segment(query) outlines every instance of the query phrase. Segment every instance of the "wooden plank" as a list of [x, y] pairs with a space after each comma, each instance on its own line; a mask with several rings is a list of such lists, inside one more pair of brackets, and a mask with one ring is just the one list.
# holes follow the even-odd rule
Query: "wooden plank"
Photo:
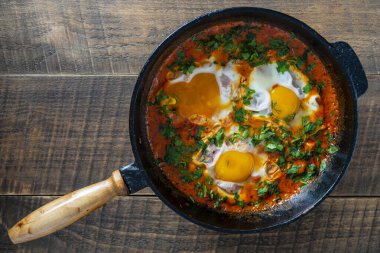
[[130, 145], [128, 127], [129, 104], [135, 77], [93, 77], [89, 78], [79, 77], [39, 77], [35, 78], [3, 78], [1, 82], [1, 99], [3, 108], [1, 112], [1, 142], [0, 146], [1, 160], [1, 180], [1, 193], [28, 194], [53, 194], [66, 192], [106, 178], [111, 175], [112, 171], [131, 162], [133, 157]]
[[[47, 195], [60, 195], [107, 178], [113, 170], [133, 161], [128, 132], [128, 116], [130, 99], [136, 77], [122, 76], [36, 76], [34, 77], [0, 77], [0, 98], [2, 108], [0, 112], [0, 178], [0, 194]], [[369, 76], [370, 87], [366, 94], [359, 100], [359, 141], [351, 164], [345, 176], [334, 194], [346, 196], [355, 195], [359, 196], [366, 195], [380, 196], [379, 182], [380, 178], [379, 164], [380, 144], [380, 121], [378, 116], [380, 111], [379, 87], [380, 75]], [[148, 189], [140, 194], [153, 194]]]
[[368, 76], [369, 87], [367, 91], [358, 101], [358, 120], [359, 124], [358, 129], [358, 141], [350, 164], [345, 175], [333, 194], [337, 196], [341, 196], [354, 195], [358, 196], [362, 195], [371, 196], [369, 195], [379, 196], [380, 192], [380, 187], [377, 181], [379, 177], [380, 159], [380, 104], [379, 106], [380, 100], [379, 96], [380, 92], [380, 76], [376, 75], [377, 76]]
[[120, 197], [71, 226], [48, 237], [20, 245], [12, 245], [6, 235], [6, 230], [22, 217], [41, 205], [53, 199], [52, 197], [12, 196], [0, 196], [1, 213], [0, 228], [0, 251], [33, 252], [93, 252], [97, 251], [102, 252], [207, 252], [327, 252], [378, 252], [380, 245], [380, 215], [379, 210], [380, 198], [328, 198], [318, 207], [310, 213], [296, 222], [284, 227], [263, 233], [247, 235], [231, 234], [226, 234], [205, 229], [187, 221], [165, 206], [155, 197]]
[[138, 73], [153, 49], [168, 35], [175, 30], [182, 24], [209, 11], [236, 6], [252, 6], [268, 8], [289, 14], [305, 22], [322, 34], [326, 39], [332, 42], [340, 40], [349, 42], [358, 54], [368, 74], [380, 73], [379, 61], [380, 49], [378, 41], [379, 34], [378, 25], [380, 21], [380, 2], [376, 0], [361, 1], [349, 0], [343, 2], [338, 0], [304, 1], [291, 0], [287, 1], [267, 1], [259, 0], [253, 1], [241, 0], [235, 1], [199, 0], [190, 2], [185, 0], [173, 1], [148, 1], [144, 2], [136, 0], [124, 1], [95, 1], [73, 0], [57, 2], [50, 0], [46, 1], [36, 0], [27, 2], [23, 1], [1, 1], [0, 8], [0, 72], [9, 74], [18, 73]]

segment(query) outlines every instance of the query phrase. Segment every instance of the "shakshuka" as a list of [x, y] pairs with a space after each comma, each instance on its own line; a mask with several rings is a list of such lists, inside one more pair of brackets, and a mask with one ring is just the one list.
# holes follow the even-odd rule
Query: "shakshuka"
[[325, 170], [331, 156], [339, 150], [336, 138], [339, 131], [339, 117], [344, 114], [340, 109], [333, 78], [321, 59], [293, 33], [265, 24], [253, 22], [230, 22], [208, 28], [194, 35], [179, 45], [163, 63], [154, 80], [150, 93], [146, 119], [150, 144], [158, 166], [175, 187], [188, 197], [194, 203], [225, 212], [259, 211], [280, 204], [299, 192], [306, 185], [311, 183]]

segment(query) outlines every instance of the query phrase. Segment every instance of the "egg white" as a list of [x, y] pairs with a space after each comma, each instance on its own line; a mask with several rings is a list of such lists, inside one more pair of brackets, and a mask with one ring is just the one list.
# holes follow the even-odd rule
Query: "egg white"
[[292, 121], [289, 122], [289, 125], [293, 127], [301, 127], [302, 125], [302, 118], [306, 116], [309, 116], [313, 114], [318, 111], [321, 106], [321, 105], [318, 104], [317, 100], [320, 100], [320, 95], [316, 94], [315, 94], [308, 96], [302, 100], [301, 108], [295, 115], [295, 116]]
[[232, 110], [232, 105], [231, 101], [236, 95], [236, 88], [239, 84], [241, 75], [235, 70], [234, 64], [231, 60], [223, 67], [219, 65], [214, 64], [211, 57], [207, 62], [200, 66], [194, 69], [192, 73], [188, 75], [182, 74], [178, 77], [170, 81], [171, 85], [172, 84], [183, 82], [189, 83], [192, 79], [195, 76], [202, 73], [210, 73], [214, 75], [217, 81], [219, 87], [221, 103], [222, 105], [229, 104], [229, 106], [223, 109], [218, 111], [212, 118], [213, 121], [217, 121], [228, 116], [228, 115]]
[[298, 90], [294, 89], [292, 82], [293, 79], [291, 74], [287, 70], [283, 73], [277, 72], [277, 63], [270, 63], [272, 64], [267, 64], [259, 66], [253, 69], [252, 74], [251, 72], [249, 84], [252, 89], [257, 89], [270, 91], [273, 85], [278, 84], [288, 88], [294, 91], [299, 98], [303, 94], [299, 94]]
[[318, 104], [317, 100], [320, 100], [320, 96], [317, 94], [312, 95], [304, 93], [303, 89], [309, 81], [309, 78], [298, 69], [293, 66], [283, 73], [279, 73], [277, 70], [277, 65], [275, 61], [274, 63], [258, 66], [252, 72], [249, 79], [249, 87], [255, 91], [250, 104], [245, 106], [245, 109], [253, 111], [253, 115], [268, 117], [272, 113], [270, 92], [275, 84], [285, 87], [293, 91], [301, 101], [301, 108], [297, 111], [293, 120], [289, 122], [289, 125], [293, 127], [298, 127], [302, 125], [302, 117], [312, 115], [322, 106]]
[[293, 91], [301, 101], [306, 95], [303, 91], [303, 87], [307, 84], [308, 80], [306, 76], [301, 72], [294, 67], [290, 67], [288, 71], [281, 73], [277, 71], [277, 64], [275, 61], [274, 63], [262, 65], [255, 68], [250, 75], [249, 82], [249, 87], [255, 91], [252, 99], [250, 104], [245, 106], [247, 109], [252, 111], [256, 114], [264, 115], [266, 116], [272, 114], [270, 92], [275, 84], [285, 87]]
[[206, 168], [206, 174], [213, 178], [214, 182], [218, 187], [222, 191], [219, 193], [223, 193], [233, 194], [239, 192], [241, 188], [246, 182], [231, 182], [217, 179], [215, 170], [215, 166], [218, 160], [223, 153], [230, 151], [235, 151], [251, 153], [255, 156], [260, 158], [259, 159], [264, 162], [260, 168], [255, 168], [250, 176], [259, 176], [263, 178], [267, 177], [265, 169], [265, 163], [268, 158], [267, 154], [259, 152], [257, 147], [253, 146], [249, 137], [247, 140], [240, 140], [233, 143], [228, 142], [228, 136], [223, 143], [221, 147], [217, 147], [217, 146], [213, 144], [209, 144], [203, 153], [196, 162], [197, 164], [202, 163]]

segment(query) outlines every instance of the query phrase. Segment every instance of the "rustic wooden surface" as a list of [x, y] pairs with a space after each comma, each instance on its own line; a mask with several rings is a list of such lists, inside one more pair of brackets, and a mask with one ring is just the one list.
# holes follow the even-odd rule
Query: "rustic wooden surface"
[[[148, 251], [167, 252], [201, 251], [208, 252], [330, 252], [378, 252], [380, 245], [380, 198], [340, 198], [332, 197], [327, 199], [318, 207], [305, 217], [285, 227], [263, 233], [250, 235], [226, 234], [205, 229], [188, 222], [173, 212], [155, 197], [135, 196], [118, 198], [101, 209], [69, 227], [48, 237], [20, 245], [12, 245], [6, 236], [7, 225], [3, 224], [0, 231], [0, 251], [12, 250], [44, 252], [52, 251], [57, 252], [75, 251], [86, 252], [104, 251], [109, 252], [140, 252], [144, 250]], [[1, 196], [0, 205], [7, 205], [6, 209], [1, 214], [1, 220], [15, 220], [43, 204], [55, 198], [51, 197], [29, 196], [18, 197], [13, 196]]]
[[[380, 4], [379, 0], [351, 1], [215, 1], [211, 0], [195, 1], [83, 1], [79, 0], [59, 1], [0, 1], [0, 240], [0, 252], [108, 252], [195, 252], [378, 252], [380, 248], [380, 183], [380, 56]], [[288, 226], [268, 232], [252, 235], [226, 235], [201, 228], [181, 218], [161, 203], [148, 188], [132, 196], [117, 199], [83, 220], [56, 234], [30, 243], [14, 246], [7, 237], [6, 230], [34, 209], [58, 196], [108, 177], [113, 170], [133, 161], [128, 132], [129, 102], [137, 74], [154, 47], [181, 24], [208, 11], [233, 6], [255, 6], [269, 8], [284, 12], [302, 20], [318, 31], [329, 41], [346, 41], [355, 49], [365, 68], [369, 82], [369, 91], [359, 99], [359, 137], [357, 147], [348, 171], [333, 194], [307, 216]]]
[[317, 1], [269, 1], [265, 0], [251, 1], [236, 1], [200, 0], [190, 2], [186, 0], [172, 1], [144, 1], [139, 0], [125, 1], [121, 0], [111, 1], [86, 1], [70, 0], [59, 3], [55, 1], [45, 1], [35, 0], [27, 3], [14, 1], [10, 2], [6, 1], [0, 5], [0, 35], [0, 43], [3, 51], [2, 68], [2, 73], [118, 73], [138, 73], [143, 64], [156, 45], [183, 23], [208, 11], [235, 6], [252, 6], [269, 8], [287, 13], [309, 24], [330, 41], [342, 40], [349, 42], [361, 57], [366, 59], [363, 63], [367, 73], [380, 73], [379, 55], [380, 51], [378, 40], [380, 17], [378, 0], [354, 1], [325, 0]]

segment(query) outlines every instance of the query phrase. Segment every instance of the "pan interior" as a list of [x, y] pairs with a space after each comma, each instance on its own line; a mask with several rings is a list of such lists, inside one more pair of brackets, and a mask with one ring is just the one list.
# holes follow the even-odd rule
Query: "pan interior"
[[[160, 198], [173, 209], [186, 218], [196, 223], [210, 228], [219, 229], [229, 232], [255, 232], [275, 227], [297, 219], [311, 209], [327, 196], [342, 176], [350, 160], [356, 140], [357, 117], [356, 112], [356, 97], [351, 86], [343, 72], [342, 67], [335, 60], [331, 46], [320, 35], [300, 21], [280, 13], [264, 9], [254, 8], [234, 8], [206, 15], [196, 19], [180, 28], [166, 39], [156, 50], [148, 60], [141, 72], [137, 81], [131, 105], [130, 122], [131, 139], [135, 157], [137, 162], [145, 171], [151, 187]], [[289, 32], [293, 32], [322, 59], [334, 77], [337, 88], [341, 96], [344, 113], [342, 120], [344, 127], [341, 134], [344, 138], [339, 143], [340, 151], [336, 153], [325, 172], [312, 183], [303, 188], [300, 193], [295, 195], [289, 200], [271, 209], [257, 213], [249, 213], [238, 215], [227, 214], [204, 208], [193, 204], [169, 182], [154, 162], [153, 155], [148, 142], [145, 118], [148, 94], [153, 80], [162, 63], [177, 46], [192, 35], [214, 25], [230, 21], [256, 21], [270, 24]]]

